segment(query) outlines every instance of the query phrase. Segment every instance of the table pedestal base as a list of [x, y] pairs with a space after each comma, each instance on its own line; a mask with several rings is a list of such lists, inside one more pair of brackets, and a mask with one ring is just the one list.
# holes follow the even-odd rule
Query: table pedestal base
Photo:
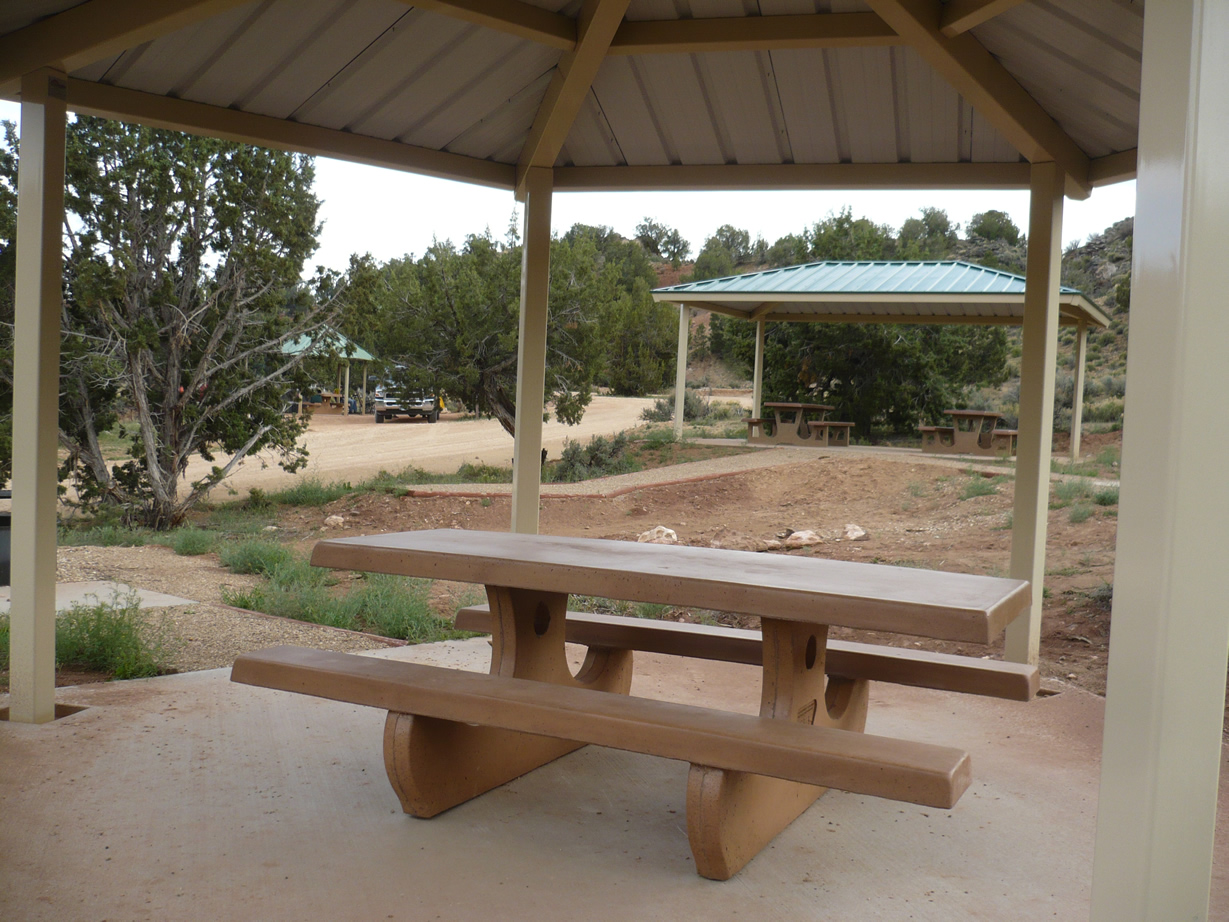
[[[420, 818], [431, 817], [520, 776], [583, 746], [580, 742], [400, 713], [389, 711], [384, 732], [384, 757], [387, 774], [405, 812]], [[566, 663], [564, 641], [567, 594], [490, 587], [487, 592], [493, 617], [491, 673], [623, 694], [629, 693], [632, 675], [632, 651], [591, 647], [578, 673], [574, 677]]]
[[[710, 879], [725, 880], [733, 876], [828, 789], [771, 777], [693, 764], [689, 770], [686, 808], [689, 839], [698, 874]], [[865, 680], [825, 679], [824, 668], [827, 627], [763, 619], [764, 680], [760, 716], [861, 732], [865, 728], [870, 684]]]

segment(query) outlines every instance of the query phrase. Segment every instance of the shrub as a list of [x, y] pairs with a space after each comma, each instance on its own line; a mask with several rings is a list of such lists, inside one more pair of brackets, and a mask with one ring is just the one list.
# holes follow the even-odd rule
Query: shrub
[[510, 469], [484, 464], [475, 464], [463, 463], [459, 468], [457, 474], [461, 481], [465, 483], [512, 483], [512, 473]]
[[1080, 479], [1072, 479], [1055, 484], [1053, 491], [1054, 497], [1051, 502], [1051, 508], [1062, 508], [1087, 499], [1091, 497], [1092, 493], [1091, 485], [1088, 481]]
[[1099, 506], [1114, 506], [1118, 504], [1119, 500], [1119, 489], [1116, 487], [1110, 487], [1096, 491], [1092, 498], [1094, 503]]
[[655, 399], [654, 406], [643, 408], [640, 418], [645, 421], [650, 422], [668, 422], [672, 420], [674, 415], [674, 404], [673, 400], [663, 398]]
[[56, 659], [62, 665], [74, 665], [112, 674], [117, 680], [153, 676], [167, 671], [172, 644], [171, 637], [165, 628], [153, 626], [142, 614], [137, 596], [131, 593], [127, 596], [116, 595], [111, 602], [99, 602], [93, 605], [74, 604], [70, 610], [57, 617], [56, 638]]
[[1069, 514], [1069, 521], [1073, 524], [1078, 524], [1083, 522], [1090, 518], [1093, 512], [1092, 507], [1086, 504], [1081, 503], [1071, 507]]
[[278, 565], [289, 562], [293, 557], [291, 551], [282, 545], [270, 541], [258, 539], [251, 539], [224, 545], [219, 552], [219, 558], [222, 565], [239, 574], [259, 574], [267, 577], [271, 575]]
[[215, 547], [217, 539], [214, 533], [196, 528], [183, 528], [174, 533], [171, 540], [171, 545], [176, 554], [182, 556], [196, 556], [211, 552]]
[[585, 447], [578, 442], [566, 440], [560, 461], [550, 470], [550, 479], [554, 482], [576, 482], [592, 478], [627, 472], [636, 469], [636, 464], [627, 454], [629, 439], [624, 431], [609, 439], [601, 436], [594, 436]]

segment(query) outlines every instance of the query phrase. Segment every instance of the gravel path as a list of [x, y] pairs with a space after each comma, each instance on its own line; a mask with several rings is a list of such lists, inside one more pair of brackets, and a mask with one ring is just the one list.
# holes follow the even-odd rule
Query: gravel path
[[290, 644], [344, 652], [384, 648], [397, 642], [328, 627], [237, 610], [222, 603], [223, 588], [240, 589], [259, 584], [260, 577], [236, 574], [218, 565], [213, 555], [194, 557], [176, 555], [171, 549], [160, 546], [138, 547], [60, 547], [57, 556], [57, 579], [63, 582], [104, 579], [193, 599], [197, 604], [145, 610], [153, 625], [165, 627], [173, 642], [172, 663], [179, 672], [228, 667], [240, 653], [282, 644]]

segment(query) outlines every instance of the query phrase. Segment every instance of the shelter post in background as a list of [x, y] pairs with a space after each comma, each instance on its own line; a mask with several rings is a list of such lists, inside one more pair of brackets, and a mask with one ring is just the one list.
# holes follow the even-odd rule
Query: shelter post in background
[[549, 297], [549, 251], [551, 239], [552, 169], [535, 167], [527, 170], [522, 262], [520, 319], [519, 323], [515, 434], [513, 463], [512, 532], [531, 534], [538, 533], [544, 408], [545, 402], [545, 367]]

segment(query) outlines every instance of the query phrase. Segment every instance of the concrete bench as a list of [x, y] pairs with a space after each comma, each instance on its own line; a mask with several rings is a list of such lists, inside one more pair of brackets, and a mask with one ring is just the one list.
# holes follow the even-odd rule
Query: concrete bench
[[[450, 722], [458, 734], [470, 724], [584, 744], [594, 744], [689, 762], [695, 765], [754, 774], [941, 808], [951, 808], [972, 780], [968, 754], [958, 749], [830, 728], [542, 682], [314, 649], [285, 646], [238, 656], [232, 671], [232, 681], [384, 709], [391, 713]], [[459, 803], [472, 797], [461, 783]]]
[[[1040, 688], [1039, 669], [1035, 666], [874, 644], [828, 640], [824, 673], [852, 680], [862, 679], [1029, 702]], [[755, 665], [762, 663], [762, 639], [759, 631], [567, 611], [565, 631], [566, 641], [591, 647], [641, 651]], [[492, 622], [488, 605], [478, 605], [458, 610], [455, 625], [460, 630], [489, 634]]]
[[950, 452], [954, 445], [956, 427], [946, 426], [921, 426], [918, 430], [922, 436], [922, 451], [943, 453]]
[[748, 426], [747, 441], [756, 444], [772, 444], [775, 427], [775, 419], [748, 417], [743, 420]]
[[842, 446], [847, 447], [850, 443], [851, 431], [855, 424], [851, 422], [811, 421], [808, 425], [813, 438], [819, 443], [832, 447]]

